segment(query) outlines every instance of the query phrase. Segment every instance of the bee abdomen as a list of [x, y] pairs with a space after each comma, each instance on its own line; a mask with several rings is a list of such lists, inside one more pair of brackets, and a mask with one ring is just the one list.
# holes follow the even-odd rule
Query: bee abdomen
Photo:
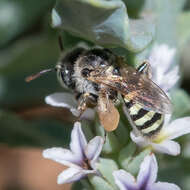
[[144, 109], [143, 108], [141, 105], [135, 103], [134, 104], [132, 100], [130, 101], [129, 101], [125, 99], [125, 104], [129, 112], [130, 117], [137, 129], [145, 136], [146, 136], [150, 137], [155, 135], [159, 132], [163, 125], [164, 119], [164, 115], [153, 111], [148, 111]]

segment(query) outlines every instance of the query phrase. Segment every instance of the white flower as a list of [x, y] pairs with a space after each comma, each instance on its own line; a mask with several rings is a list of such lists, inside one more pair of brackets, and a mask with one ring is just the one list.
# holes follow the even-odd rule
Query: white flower
[[[164, 153], [172, 155], [178, 155], [180, 152], [180, 145], [176, 142], [171, 140], [185, 134], [190, 133], [190, 117], [183, 118], [175, 120], [170, 123], [169, 122], [171, 116], [169, 115], [165, 115], [165, 121], [163, 126], [160, 132], [157, 136], [150, 138], [145, 137], [136, 133], [133, 130], [131, 133], [131, 137], [134, 142], [138, 145], [142, 147], [150, 147], [155, 151]], [[151, 66], [152, 72], [152, 77], [151, 79], [161, 88], [167, 93], [171, 88], [175, 85], [179, 78], [179, 68], [178, 66], [172, 67], [172, 61], [174, 57], [175, 51], [174, 49], [170, 49], [167, 45], [163, 44], [161, 45], [157, 45], [155, 46], [150, 54], [149, 61]]]
[[114, 171], [113, 174], [115, 181], [120, 190], [180, 190], [180, 188], [176, 185], [171, 183], [163, 182], [157, 182], [155, 183], [157, 177], [158, 167], [156, 159], [154, 155], [155, 154], [152, 154], [145, 157], [143, 162], [141, 164], [140, 169], [138, 174], [137, 179], [129, 173], [124, 170], [122, 170]]
[[[70, 110], [74, 116], [78, 117], [79, 115], [79, 111], [77, 109], [77, 105], [78, 105], [76, 100], [73, 94], [65, 92], [60, 92], [62, 93], [57, 93], [51, 94], [45, 97], [45, 102], [50, 105], [56, 107], [61, 107], [66, 108]], [[91, 121], [94, 117], [94, 111], [92, 109], [88, 109], [82, 114], [81, 118], [90, 119]]]
[[50, 159], [69, 167], [69, 168], [65, 170], [58, 176], [57, 183], [59, 184], [70, 183], [78, 180], [84, 177], [89, 174], [93, 174], [91, 173], [97, 174], [97, 172], [95, 166], [101, 152], [103, 144], [103, 138], [98, 136], [94, 137], [88, 144], [86, 140], [86, 139], [81, 129], [81, 124], [78, 122], [76, 122], [72, 131], [71, 136], [70, 150], [68, 149], [61, 148], [57, 148], [57, 147], [44, 150], [43, 153], [43, 157], [46, 158]]
[[179, 66], [174, 66], [172, 65], [174, 60], [175, 50], [170, 48], [165, 44], [161, 44], [163, 45], [155, 45], [151, 52], [149, 57], [148, 60], [151, 66], [152, 73], [152, 77], [151, 79], [161, 88], [166, 92], [167, 92], [175, 85], [179, 78]]
[[138, 145], [142, 147], [150, 147], [154, 151], [171, 155], [176, 155], [180, 154], [180, 145], [176, 142], [172, 140], [183, 135], [190, 133], [190, 117], [186, 117], [177, 119], [170, 122], [170, 115], [166, 115], [164, 124], [159, 134], [153, 138], [148, 138], [140, 135], [136, 137], [134, 132], [131, 132], [131, 139]]

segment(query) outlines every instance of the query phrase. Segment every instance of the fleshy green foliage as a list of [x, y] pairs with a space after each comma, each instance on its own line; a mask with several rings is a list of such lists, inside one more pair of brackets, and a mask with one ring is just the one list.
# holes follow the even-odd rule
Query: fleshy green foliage
[[39, 1], [34, 1], [28, 0], [30, 1], [20, 0], [13, 0], [15, 1], [9, 0], [1, 0], [0, 3], [0, 29], [1, 27], [0, 34], [0, 47], [1, 47], [25, 31], [31, 29], [32, 25], [38, 20], [38, 18], [44, 15], [44, 11], [48, 10], [47, 9], [52, 7], [55, 0], [49, 0], [43, 1], [37, 2]]
[[84, 187], [83, 187], [81, 183], [79, 182], [81, 181], [74, 183], [72, 186], [72, 190], [88, 190]]
[[90, 183], [93, 185], [94, 189], [95, 190], [100, 190], [98, 189], [105, 190], [113, 190], [115, 189], [111, 186], [112, 185], [107, 182], [107, 181], [100, 177], [95, 175], [91, 176], [89, 178]]
[[102, 158], [97, 165], [98, 170], [99, 170], [103, 177], [104, 178], [115, 188], [113, 189], [117, 189], [117, 186], [115, 185], [113, 175], [112, 176], [113, 171], [115, 171], [119, 169], [119, 167], [118, 167], [116, 162], [111, 159], [108, 159]]
[[144, 19], [134, 20], [128, 18], [127, 10], [124, 4], [121, 0], [110, 0], [112, 1], [101, 0], [103, 1], [97, 0], [92, 1], [88, 0], [58, 0], [56, 6], [52, 13], [52, 25], [55, 27], [59, 27], [78, 36], [95, 43], [101, 45], [109, 47], [122, 47], [134, 52], [138, 52], [145, 48], [153, 39], [155, 29], [153, 24], [149, 21]]
[[0, 141], [7, 144], [11, 146], [20, 146], [41, 147], [50, 147], [53, 143], [57, 146], [66, 146], [69, 142], [70, 138], [70, 134], [72, 127], [72, 125], [67, 123], [63, 124], [59, 123], [61, 122], [56, 122], [52, 120], [41, 120], [30, 122], [24, 121], [16, 115], [12, 113], [0, 111], [0, 118], [1, 126]]
[[[35, 37], [31, 39], [27, 39], [17, 43], [13, 45], [6, 50], [1, 52], [1, 60], [3, 64], [1, 68], [0, 68], [1, 88], [3, 88], [0, 94], [0, 100], [1, 106], [18, 106], [21, 104], [28, 104], [32, 101], [39, 101], [39, 99], [43, 101], [45, 95], [49, 93], [53, 92], [59, 89], [59, 86], [57, 82], [55, 73], [50, 74], [42, 77], [41, 80], [32, 81], [31, 83], [26, 83], [25, 78], [30, 75], [44, 69], [53, 67], [57, 61], [58, 52], [57, 41], [55, 38], [51, 39], [46, 39], [45, 36]], [[12, 55], [10, 59], [9, 55]]]
[[118, 158], [119, 164], [120, 164], [122, 168], [127, 169], [128, 165], [133, 158], [133, 156], [136, 150], [136, 146], [135, 144], [131, 142], [131, 143], [126, 146], [122, 149], [120, 150]]
[[136, 18], [140, 17], [140, 14], [145, 2], [145, 0], [135, 0], [137, 1], [131, 0], [124, 0], [122, 1], [126, 4], [129, 17]]
[[177, 89], [179, 90], [175, 90], [171, 95], [171, 97], [173, 101], [172, 101], [174, 106], [174, 110], [173, 117], [176, 118], [177, 118], [185, 116], [189, 116], [190, 114], [190, 98], [188, 94], [183, 90], [181, 89]]
[[139, 168], [142, 162], [147, 155], [151, 153], [152, 152], [148, 149], [145, 149], [145, 150], [141, 152], [131, 160], [127, 167], [127, 172], [128, 170], [131, 174], [136, 175], [137, 175], [137, 174], [139, 170]]
[[83, 179], [77, 182], [72, 185], [72, 190], [93, 190], [93, 188], [87, 180], [88, 179]]
[[190, 17], [190, 11], [185, 11], [187, 12], [182, 12], [178, 17], [178, 25], [177, 29], [179, 41], [179, 46], [183, 46], [182, 47], [186, 44], [189, 39], [190, 41], [190, 27], [188, 23], [189, 23]]

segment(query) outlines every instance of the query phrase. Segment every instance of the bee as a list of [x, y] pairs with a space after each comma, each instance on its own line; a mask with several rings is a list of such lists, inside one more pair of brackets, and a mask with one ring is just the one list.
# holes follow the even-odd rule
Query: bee
[[[151, 137], [157, 134], [162, 127], [164, 120], [164, 114], [170, 113], [172, 109], [171, 102], [167, 96], [151, 79], [150, 64], [146, 61], [144, 62], [136, 69], [125, 64], [125, 60], [121, 57], [114, 54], [111, 50], [103, 48], [94, 48], [90, 49], [82, 47], [78, 47], [66, 53], [62, 52], [60, 59], [54, 69], [48, 69], [27, 78], [26, 80], [30, 81], [44, 73], [54, 70], [56, 71], [58, 80], [63, 87], [71, 90], [76, 96], [78, 103], [78, 110], [81, 115], [88, 107], [96, 108], [101, 124], [107, 132], [112, 131], [116, 129], [118, 125], [120, 116], [116, 106], [122, 97], [123, 102], [124, 100], [125, 109], [128, 119], [134, 130], [144, 136]], [[61, 48], [63, 50], [62, 45]]]

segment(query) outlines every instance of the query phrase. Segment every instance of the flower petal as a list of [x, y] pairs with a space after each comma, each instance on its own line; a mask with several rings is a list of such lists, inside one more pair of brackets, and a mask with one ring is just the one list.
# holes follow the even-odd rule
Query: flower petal
[[70, 183], [77, 181], [84, 177], [88, 174], [91, 173], [95, 173], [95, 171], [93, 170], [85, 170], [74, 168], [69, 168], [65, 170], [61, 173], [59, 175], [57, 179], [57, 183], [59, 184]]
[[71, 151], [79, 157], [80, 157], [81, 161], [82, 161], [85, 155], [85, 153], [84, 152], [87, 145], [87, 142], [85, 137], [82, 131], [81, 127], [81, 123], [79, 122], [75, 122], [74, 125], [74, 127], [71, 134], [71, 140], [70, 147]]
[[103, 138], [98, 136], [97, 136], [93, 138], [88, 144], [85, 150], [86, 157], [93, 163], [90, 164], [95, 164], [92, 162], [96, 162], [96, 161], [101, 152], [104, 142]]
[[149, 190], [180, 190], [180, 188], [176, 185], [171, 183], [163, 182], [158, 182], [152, 185], [152, 186], [147, 189]]
[[[81, 116], [80, 119], [82, 119], [93, 120], [95, 116], [95, 110], [90, 108], [87, 108]], [[76, 112], [75, 117], [77, 114]]]
[[69, 108], [76, 107], [77, 105], [77, 103], [74, 96], [70, 93], [66, 93], [66, 92], [64, 93], [56, 93], [49, 95], [45, 97], [45, 102], [50, 105], [57, 107], [62, 107]]
[[161, 73], [165, 73], [169, 68], [171, 66], [173, 57], [174, 57], [175, 53], [176, 50], [174, 48], [170, 48], [167, 44], [162, 44], [160, 45], [155, 45], [150, 54], [149, 59], [150, 63], [154, 70], [154, 66], [155, 67], [155, 71], [156, 71], [158, 67], [159, 68], [161, 69]]
[[171, 67], [172, 61], [173, 58], [175, 53], [175, 49], [170, 48], [165, 44], [161, 44], [163, 45], [157, 45], [153, 48], [149, 57], [149, 61], [151, 65], [152, 71], [152, 80], [158, 85], [162, 88], [166, 82], [166, 80], [164, 80], [169, 68]]
[[140, 188], [141, 189], [146, 189], [146, 187], [152, 184], [156, 181], [157, 176], [158, 168], [157, 162], [155, 157], [154, 154], [150, 154], [152, 155], [149, 155], [145, 157], [143, 162], [141, 164], [138, 176], [137, 177], [137, 181], [138, 185]]
[[170, 124], [163, 128], [163, 132], [167, 137], [168, 135], [168, 139], [174, 139], [185, 134], [190, 133], [190, 117], [185, 117], [183, 118], [177, 119], [171, 122]]
[[56, 148], [45, 149], [43, 152], [43, 157], [49, 159], [50, 159], [57, 162], [70, 167], [79, 167], [76, 165], [80, 164], [80, 156], [79, 158], [70, 151], [70, 150], [62, 148], [58, 148], [54, 147]]
[[137, 185], [135, 182], [135, 178], [129, 173], [124, 170], [117, 170], [119, 171], [114, 171], [113, 174], [115, 181], [115, 182], [120, 189], [121, 190], [138, 190]]
[[168, 126], [170, 122], [172, 115], [173, 114], [165, 114], [164, 121], [164, 122], [163, 126], [162, 131], [163, 129], [164, 128]]
[[[66, 93], [66, 92], [64, 93], [55, 93], [48, 96], [46, 96], [45, 101], [48, 104], [55, 107], [59, 107], [68, 108], [74, 116], [78, 117], [80, 114], [78, 110], [76, 109], [78, 105], [78, 104], [75, 98], [71, 93]], [[83, 119], [93, 120], [94, 118], [95, 113], [93, 109], [88, 108], [81, 116], [80, 118]]]
[[152, 147], [153, 150], [160, 153], [165, 153], [171, 155], [178, 155], [180, 152], [180, 145], [176, 142], [169, 140], [164, 140], [158, 143], [154, 143], [151, 141], [147, 139], [142, 136], [135, 136], [133, 132], [130, 133], [131, 138], [138, 146], [143, 147]]
[[77, 102], [75, 98], [71, 93], [68, 93], [64, 92], [66, 93], [55, 93], [48, 96], [46, 96], [45, 101], [48, 104], [52, 106], [59, 107], [67, 108], [71, 110], [70, 111], [74, 114], [72, 115], [78, 116], [79, 114], [78, 110], [76, 109], [77, 105]]
[[175, 66], [172, 70], [165, 74], [165, 75], [162, 80], [162, 85], [160, 87], [166, 92], [167, 92], [176, 84], [179, 79], [179, 73], [178, 75], [179, 71], [179, 66]]
[[147, 141], [149, 140], [140, 135], [138, 136], [135, 135], [133, 131], [130, 133], [130, 136], [133, 142], [135, 142], [138, 146], [143, 147], [149, 146], [151, 142]]
[[166, 140], [162, 141], [163, 142], [157, 144], [155, 143], [151, 143], [151, 145], [156, 152], [158, 152], [167, 154], [175, 156], [179, 154], [180, 154], [180, 146], [177, 142], [170, 140]]

